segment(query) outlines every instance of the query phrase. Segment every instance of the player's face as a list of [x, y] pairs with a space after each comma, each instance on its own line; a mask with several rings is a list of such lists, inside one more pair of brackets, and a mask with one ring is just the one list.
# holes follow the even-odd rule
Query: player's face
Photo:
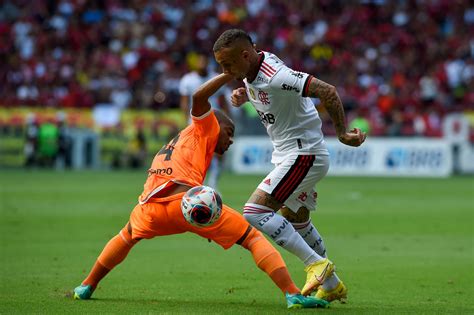
[[245, 78], [250, 69], [249, 54], [247, 51], [238, 46], [234, 47], [224, 48], [216, 52], [215, 53], [215, 58], [217, 62], [222, 68], [223, 72], [232, 75], [235, 79], [242, 80]]
[[215, 152], [216, 153], [221, 155], [225, 153], [233, 142], [234, 130], [234, 126], [230, 124], [226, 123], [221, 123], [220, 126], [220, 131], [218, 140], [216, 145]]

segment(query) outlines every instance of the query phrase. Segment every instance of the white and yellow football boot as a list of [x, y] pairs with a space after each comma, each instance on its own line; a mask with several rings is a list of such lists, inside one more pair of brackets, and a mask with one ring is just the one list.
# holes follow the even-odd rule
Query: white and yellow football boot
[[318, 290], [315, 296], [316, 297], [320, 299], [322, 299], [328, 302], [332, 302], [333, 301], [338, 300], [342, 303], [346, 303], [347, 297], [347, 292], [348, 292], [347, 288], [342, 281], [341, 281], [336, 288], [333, 289], [328, 291], [324, 290], [321, 286]]
[[305, 284], [301, 292], [302, 295], [306, 296], [310, 294], [314, 291], [318, 289], [321, 284], [330, 276], [334, 273], [335, 267], [333, 263], [326, 258], [324, 258], [310, 265], [305, 268], [305, 272], [307, 272], [307, 279]]

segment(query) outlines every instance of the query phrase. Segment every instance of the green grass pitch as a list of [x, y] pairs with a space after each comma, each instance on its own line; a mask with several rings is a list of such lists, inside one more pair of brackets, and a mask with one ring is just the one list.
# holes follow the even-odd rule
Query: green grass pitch
[[[140, 192], [145, 178], [145, 172], [61, 172], [0, 170], [0, 262], [1, 270], [0, 293], [0, 314], [48, 314], [288, 314], [284, 298], [266, 275], [255, 267], [249, 253], [238, 246], [225, 251], [215, 244], [191, 234], [176, 235], [143, 241], [136, 246], [125, 261], [109, 274], [94, 293], [94, 299], [89, 301], [72, 301], [71, 291], [85, 276], [105, 244], [126, 222]], [[328, 177], [319, 184], [319, 208], [313, 215], [313, 220], [325, 239], [329, 254], [338, 267], [338, 273], [350, 289], [348, 304], [333, 303], [330, 309], [298, 311], [326, 314], [434, 314], [474, 314], [474, 180], [471, 176], [446, 179], [369, 178], [344, 178]], [[239, 211], [262, 177], [225, 174], [220, 182], [223, 200]], [[305, 277], [301, 261], [279, 248], [296, 283], [302, 287]]]

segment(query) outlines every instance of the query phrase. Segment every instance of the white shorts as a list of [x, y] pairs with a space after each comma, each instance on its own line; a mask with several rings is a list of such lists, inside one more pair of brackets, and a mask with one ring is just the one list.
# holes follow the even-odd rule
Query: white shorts
[[315, 210], [317, 195], [315, 188], [316, 183], [322, 179], [327, 174], [329, 167], [329, 155], [294, 155], [289, 157], [275, 167], [265, 178], [259, 185], [258, 189], [262, 190], [271, 195], [277, 200], [282, 203], [294, 212], [297, 212], [299, 208], [303, 206], [311, 211]]

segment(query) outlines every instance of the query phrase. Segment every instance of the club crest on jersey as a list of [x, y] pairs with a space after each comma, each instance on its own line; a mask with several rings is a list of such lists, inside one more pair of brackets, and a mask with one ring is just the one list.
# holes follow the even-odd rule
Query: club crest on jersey
[[268, 98], [268, 93], [261, 90], [259, 90], [258, 94], [258, 98], [263, 105], [269, 105], [270, 103], [269, 96]]

